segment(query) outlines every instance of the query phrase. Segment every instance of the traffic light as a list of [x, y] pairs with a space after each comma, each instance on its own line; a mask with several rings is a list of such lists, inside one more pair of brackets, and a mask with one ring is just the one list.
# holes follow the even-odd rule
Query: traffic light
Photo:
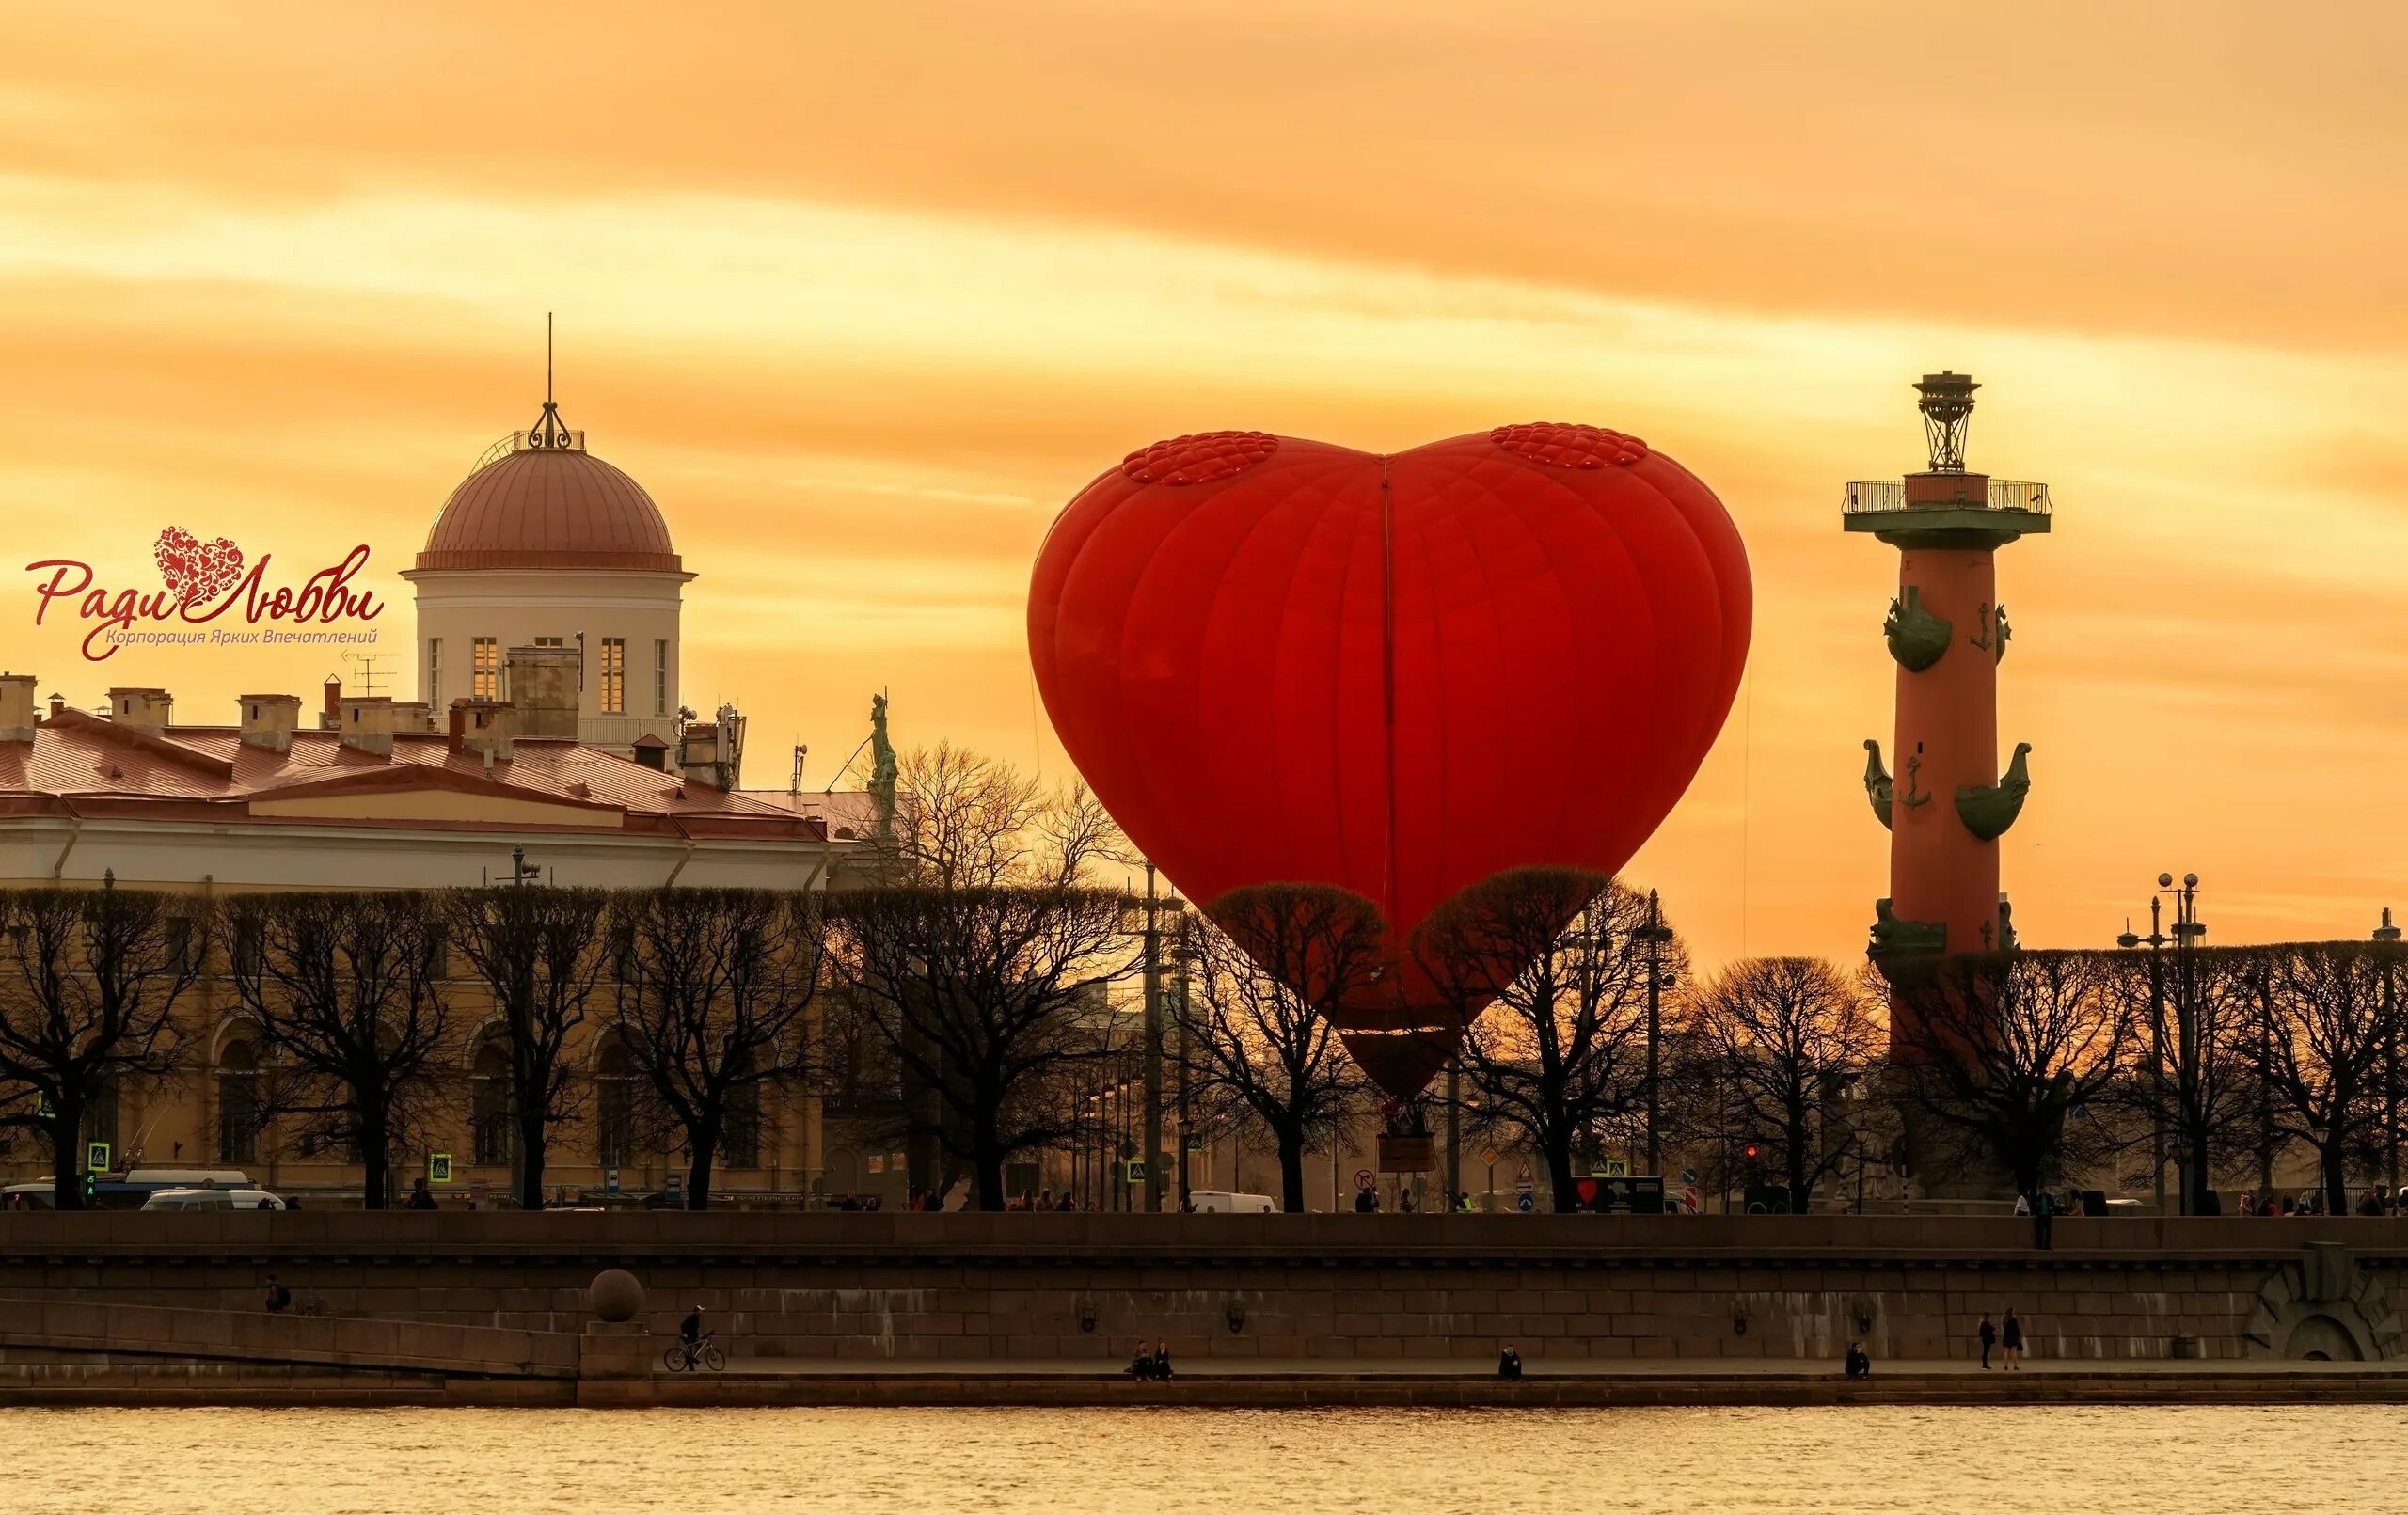
[[87, 1207], [94, 1206], [97, 1196], [97, 1175], [87, 1170], [83, 1176], [83, 1199]]
[[1743, 1154], [1746, 1159], [1751, 1161], [1756, 1160], [1761, 1155], [1761, 1149], [1758, 1144], [1751, 1143], [1746, 1144], [1743, 1149]]

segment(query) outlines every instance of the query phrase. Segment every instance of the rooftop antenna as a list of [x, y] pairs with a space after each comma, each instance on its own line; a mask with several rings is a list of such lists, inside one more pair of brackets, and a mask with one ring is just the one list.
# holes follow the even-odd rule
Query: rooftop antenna
[[553, 338], [554, 317], [552, 312], [547, 311], [547, 407], [554, 402], [554, 384]]
[[385, 682], [390, 676], [382, 665], [396, 658], [399, 655], [390, 653], [346, 652], [341, 655], [344, 661], [353, 665], [357, 671], [360, 686], [357, 692], [362, 696], [374, 697], [385, 691]]

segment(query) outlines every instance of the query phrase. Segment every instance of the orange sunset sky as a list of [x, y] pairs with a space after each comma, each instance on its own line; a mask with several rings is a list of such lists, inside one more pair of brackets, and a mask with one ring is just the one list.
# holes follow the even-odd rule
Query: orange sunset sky
[[2035, 744], [2033, 800], [2003, 844], [2019, 928], [2033, 944], [2103, 944], [2163, 869], [2200, 871], [2211, 940], [2364, 934], [2386, 903], [2408, 907], [2408, 616], [2400, 586], [2407, 534], [2408, 6], [2352, 4], [1457, 0], [883, 0], [844, 5], [15, 5], [0, 22], [0, 502], [16, 583], [0, 602], [0, 661], [87, 705], [113, 683], [168, 686], [183, 720], [230, 720], [238, 692], [312, 689], [340, 665], [328, 651], [138, 651], [85, 664], [70, 626], [33, 628], [30, 560], [83, 558], [109, 583], [155, 587], [150, 542], [173, 523], [306, 572], [367, 541], [388, 648], [410, 651], [405, 568], [450, 488], [542, 399], [544, 312], [557, 310], [562, 413], [661, 502], [687, 563], [685, 701], [750, 714], [749, 783], [782, 784], [792, 742], [812, 744], [815, 787], [863, 732], [869, 691], [888, 686], [903, 746], [947, 737], [1067, 771], [1034, 701], [1022, 619], [1028, 563], [1056, 508], [1126, 450], [1183, 431], [1245, 426], [1386, 450], [1512, 420], [1581, 419], [1638, 432], [1714, 485], [1747, 536], [1759, 600], [1751, 675], [1718, 748], [1629, 878], [1658, 887], [1706, 963], [1742, 952], [1858, 953], [1887, 844], [1858, 786], [1865, 735], [1889, 738], [1892, 666], [1878, 636], [1895, 554], [1838, 529], [1841, 483], [1920, 466], [1910, 380], [1945, 366], [1984, 380], [1971, 464], [2053, 486], [2057, 530], [2002, 555], [2017, 638], [2004, 671], [2001, 737]]

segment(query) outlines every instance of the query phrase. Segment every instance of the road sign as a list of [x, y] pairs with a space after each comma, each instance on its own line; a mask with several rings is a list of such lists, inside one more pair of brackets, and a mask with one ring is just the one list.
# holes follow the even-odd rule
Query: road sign
[[682, 1193], [684, 1183], [683, 1174], [673, 1171], [665, 1175], [664, 1183], [665, 1193], [673, 1199]]
[[1377, 1180], [1374, 1173], [1369, 1168], [1356, 1171], [1354, 1180], [1359, 1191], [1370, 1191], [1376, 1188]]
[[430, 1153], [427, 1160], [427, 1176], [430, 1184], [448, 1184], [452, 1182], [453, 1155], [447, 1153]]
[[1534, 1176], [1532, 1167], [1525, 1162], [1517, 1171], [1516, 1181], [1518, 1186], [1528, 1190], [1533, 1185]]
[[1531, 1213], [1534, 1209], [1534, 1197], [1532, 1193], [1526, 1191], [1519, 1195], [1516, 1202], [1517, 1209], [1523, 1213]]
[[621, 1170], [614, 1165], [604, 1170], [606, 1195], [616, 1196], [621, 1193]]
[[1699, 1180], [1698, 1172], [1693, 1169], [1684, 1168], [1681, 1173], [1681, 1180], [1684, 1185], [1695, 1185]]
[[1497, 1160], [1497, 1154], [1492, 1149], [1484, 1149], [1481, 1155], [1481, 1160], [1484, 1165], [1493, 1167]]
[[1139, 1184], [1147, 1181], [1147, 1164], [1143, 1159], [1130, 1160], [1127, 1164], [1127, 1181], [1132, 1184]]
[[95, 1173], [105, 1172], [111, 1168], [113, 1154], [112, 1144], [105, 1142], [88, 1142], [87, 1145], [87, 1171]]

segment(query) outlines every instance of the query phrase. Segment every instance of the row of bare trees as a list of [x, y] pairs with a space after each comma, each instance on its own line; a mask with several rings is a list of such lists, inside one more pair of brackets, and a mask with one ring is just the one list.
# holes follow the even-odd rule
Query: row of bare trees
[[[162, 1080], [196, 1057], [189, 1028], [236, 1011], [256, 1029], [255, 1117], [283, 1132], [356, 1153], [372, 1207], [389, 1204], [394, 1159], [443, 1128], [472, 1063], [500, 1086], [517, 1202], [540, 1205], [550, 1147], [594, 1089], [582, 1061], [606, 1035], [624, 1060], [634, 1106], [618, 1116], [648, 1141], [687, 1155], [689, 1204], [707, 1205], [718, 1166], [777, 1092], [824, 1092], [848, 1117], [911, 1146], [913, 1175], [937, 1190], [967, 1177], [982, 1208], [1004, 1206], [1007, 1168], [1088, 1140], [1101, 1083], [1122, 1079], [1140, 1051], [1130, 987], [1142, 967], [1132, 901], [1102, 876], [1126, 857], [1111, 822], [1081, 786], [1049, 786], [974, 752], [940, 746], [907, 761], [906, 796], [856, 884], [829, 892], [693, 889], [622, 892], [541, 887], [257, 894], [221, 902], [119, 888], [0, 893], [0, 1120], [42, 1132], [70, 1207], [85, 1113], [110, 1089]], [[2166, 1142], [2189, 1208], [2255, 1146], [2262, 1175], [2293, 1144], [2312, 1148], [2335, 1205], [2352, 1177], [2390, 1162], [2403, 1095], [2395, 945], [2324, 943], [2167, 954], [2023, 952], [1891, 966], [1887, 980], [1807, 958], [1745, 959], [1701, 982], [1652, 899], [1592, 871], [1538, 867], [1497, 876], [1448, 902], [1393, 961], [1373, 902], [1325, 885], [1265, 885], [1213, 901], [1181, 938], [1166, 1055], [1190, 1093], [1192, 1133], [1239, 1132], [1277, 1154], [1284, 1204], [1301, 1208], [1306, 1156], [1329, 1149], [1374, 1097], [1334, 1031], [1335, 1013], [1403, 971], [1464, 1035], [1456, 1059], [1465, 1135], [1533, 1155], [1558, 1208], [1575, 1207], [1581, 1176], [1606, 1151], [1639, 1151], [1649, 1130], [1719, 1184], [1780, 1180], [1799, 1204], [1870, 1153], [2028, 1190]]]
[[0, 1120], [37, 1130], [52, 1150], [57, 1207], [79, 1207], [84, 1113], [114, 1090], [157, 1085], [202, 1059], [197, 1032], [219, 1013], [239, 1016], [257, 1043], [257, 1066], [246, 1070], [246, 1120], [309, 1145], [329, 1144], [356, 1155], [370, 1208], [389, 1206], [395, 1160], [444, 1131], [474, 1052], [490, 1045], [503, 1060], [501, 1117], [511, 1127], [514, 1196], [522, 1207], [541, 1206], [548, 1150], [562, 1124], [578, 1117], [590, 1081], [578, 1078], [584, 1034], [607, 1027], [632, 1065], [636, 1135], [687, 1154], [690, 1204], [706, 1205], [713, 1163], [735, 1119], [809, 1067], [808, 1013], [823, 983], [829, 932], [815, 896], [726, 890], [612, 892], [545, 888], [255, 893], [214, 905], [188, 896], [110, 887], [22, 891], [0, 895]]

